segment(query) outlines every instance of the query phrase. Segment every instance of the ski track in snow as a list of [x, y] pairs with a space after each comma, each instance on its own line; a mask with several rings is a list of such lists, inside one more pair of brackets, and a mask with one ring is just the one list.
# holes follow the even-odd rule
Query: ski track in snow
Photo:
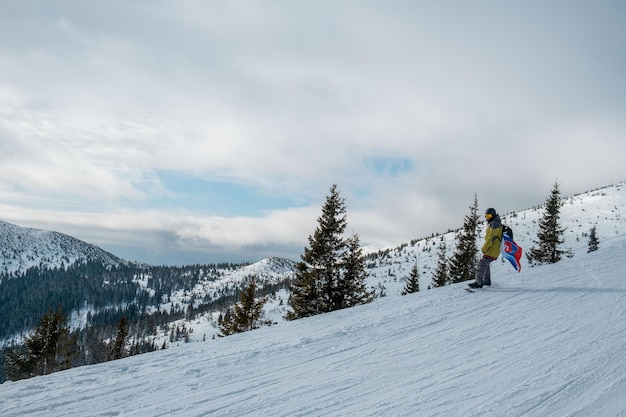
[[[463, 291], [465, 283], [403, 296], [397, 296], [412, 264], [409, 257], [436, 243], [432, 241], [392, 251], [387, 260], [375, 266], [379, 277], [384, 277], [390, 296], [378, 299], [372, 304], [292, 322], [288, 322], [229, 337], [174, 346], [170, 349], [0, 385], [0, 417], [34, 416], [286, 416], [361, 416], [626, 417], [626, 229], [620, 216], [624, 208], [624, 183], [607, 189], [572, 198], [562, 210], [568, 244], [575, 255], [556, 264], [531, 268], [525, 265], [519, 275], [502, 263], [494, 264], [494, 286], [471, 293]], [[506, 222], [516, 230], [516, 241], [529, 249], [532, 226], [542, 213], [531, 209]], [[601, 250], [588, 254], [583, 232], [597, 223]], [[423, 289], [430, 277], [428, 272], [421, 277]]]
[[209, 342], [192, 344], [103, 364], [79, 368], [0, 386], [0, 415], [5, 416], [411, 416], [626, 416], [626, 289], [624, 252], [626, 239], [621, 239], [593, 254], [578, 252], [575, 257], [553, 265], [525, 269], [525, 273], [500, 274], [492, 287], [469, 294], [461, 290], [462, 284], [400, 297], [385, 297], [368, 305], [261, 329]]

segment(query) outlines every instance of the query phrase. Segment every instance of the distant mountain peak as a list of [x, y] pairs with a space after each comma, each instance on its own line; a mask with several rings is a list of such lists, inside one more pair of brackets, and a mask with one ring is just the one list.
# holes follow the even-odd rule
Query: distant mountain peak
[[96, 246], [59, 232], [22, 227], [0, 220], [0, 273], [14, 273], [18, 274], [32, 267], [40, 267], [55, 268], [66, 267], [78, 262], [94, 261], [113, 266], [129, 263], [128, 262]]

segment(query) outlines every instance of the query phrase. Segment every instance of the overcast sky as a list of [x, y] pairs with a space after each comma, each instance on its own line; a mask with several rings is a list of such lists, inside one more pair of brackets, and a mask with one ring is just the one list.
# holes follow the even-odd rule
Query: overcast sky
[[159, 264], [254, 261], [273, 255], [298, 259], [314, 230], [330, 186], [336, 183], [347, 204], [348, 233], [358, 233], [363, 244], [394, 245], [461, 226], [476, 193], [481, 211], [493, 205], [501, 214], [542, 204], [557, 180], [564, 197], [626, 179], [626, 1], [300, 1], [110, 0], [104, 1], [0, 0], [0, 219], [22, 226], [56, 230], [95, 244], [126, 259]]

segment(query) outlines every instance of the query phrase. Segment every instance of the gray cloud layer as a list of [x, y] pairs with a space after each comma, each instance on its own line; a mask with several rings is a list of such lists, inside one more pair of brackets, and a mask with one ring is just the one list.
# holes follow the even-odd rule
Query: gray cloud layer
[[[274, 251], [295, 254], [305, 245], [330, 184], [337, 183], [348, 201], [350, 226], [366, 242], [398, 243], [460, 225], [475, 192], [482, 206], [496, 206], [503, 212], [541, 203], [557, 179], [566, 195], [622, 180], [625, 148], [626, 5], [621, 2], [435, 2], [268, 2], [138, 1], [79, 2], [5, 1], [0, 6], [0, 191], [3, 220], [56, 229], [152, 262], [169, 262], [203, 256], [253, 258]], [[168, 186], [168, 175], [179, 174], [210, 184], [218, 180], [293, 202], [259, 216], [192, 210], [179, 201], [182, 190]]]

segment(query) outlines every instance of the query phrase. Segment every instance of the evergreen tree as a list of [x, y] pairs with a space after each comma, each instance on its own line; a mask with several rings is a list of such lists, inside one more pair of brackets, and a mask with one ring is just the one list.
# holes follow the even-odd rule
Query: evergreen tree
[[463, 229], [457, 241], [456, 250], [450, 262], [449, 273], [449, 278], [453, 284], [474, 279], [475, 268], [478, 251], [477, 245], [478, 233], [478, 203], [477, 196], [475, 193], [473, 205], [469, 207], [470, 209], [470, 214], [465, 216]]
[[374, 300], [375, 294], [373, 290], [368, 290], [366, 281], [368, 276], [366, 269], [365, 262], [360, 245], [359, 237], [355, 234], [347, 240], [347, 250], [344, 255], [343, 270], [339, 277], [337, 291], [335, 291], [335, 302], [333, 306], [333, 310], [337, 310], [352, 307], [356, 305], [365, 304]]
[[226, 336], [255, 329], [259, 327], [259, 323], [263, 313], [263, 307], [266, 301], [265, 298], [255, 299], [257, 286], [255, 277], [252, 277], [249, 283], [246, 287], [240, 294], [240, 302], [233, 307], [222, 322], [220, 329], [223, 335]]
[[370, 301], [373, 296], [364, 289], [366, 273], [358, 243], [358, 238], [344, 239], [343, 235], [347, 224], [345, 200], [341, 198], [336, 185], [332, 185], [329, 196], [327, 197], [313, 235], [308, 238], [309, 245], [305, 249], [300, 261], [296, 266], [296, 271], [291, 288], [289, 303], [293, 311], [288, 312], [286, 318], [290, 320], [311, 316]]
[[544, 217], [539, 222], [539, 229], [537, 235], [537, 240], [534, 241], [535, 245], [528, 251], [527, 256], [530, 263], [539, 265], [559, 262], [565, 252], [559, 246], [564, 243], [563, 235], [566, 228], [561, 227], [559, 222], [560, 212], [563, 202], [560, 197], [559, 184], [555, 182], [550, 195], [546, 200]]
[[34, 365], [31, 362], [30, 358], [24, 353], [23, 349], [13, 349], [6, 352], [4, 366], [4, 373], [7, 379], [13, 381], [29, 378], [36, 375], [33, 372]]
[[599, 249], [599, 241], [597, 237], [597, 232], [595, 224], [590, 230], [588, 245], [588, 253], [595, 251]]
[[447, 246], [442, 236], [442, 238], [439, 247], [437, 267], [433, 274], [431, 288], [444, 287], [448, 282], [448, 261], [446, 257]]
[[117, 332], [116, 336], [113, 342], [113, 346], [111, 354], [111, 360], [120, 359], [126, 356], [126, 345], [128, 341], [128, 335], [127, 320], [125, 316], [123, 316], [118, 323]]
[[48, 312], [41, 319], [39, 325], [35, 327], [34, 332], [31, 336], [26, 337], [24, 343], [25, 351], [12, 351], [7, 354], [5, 370], [7, 377], [12, 380], [23, 379], [38, 375], [44, 375], [71, 367], [71, 362], [76, 356], [75, 351], [76, 339], [70, 336], [70, 331], [65, 316], [58, 309], [55, 313]]
[[413, 266], [410, 274], [405, 284], [405, 286], [400, 295], [406, 295], [411, 293], [420, 292], [419, 283], [419, 273], [417, 261], [416, 261]]

